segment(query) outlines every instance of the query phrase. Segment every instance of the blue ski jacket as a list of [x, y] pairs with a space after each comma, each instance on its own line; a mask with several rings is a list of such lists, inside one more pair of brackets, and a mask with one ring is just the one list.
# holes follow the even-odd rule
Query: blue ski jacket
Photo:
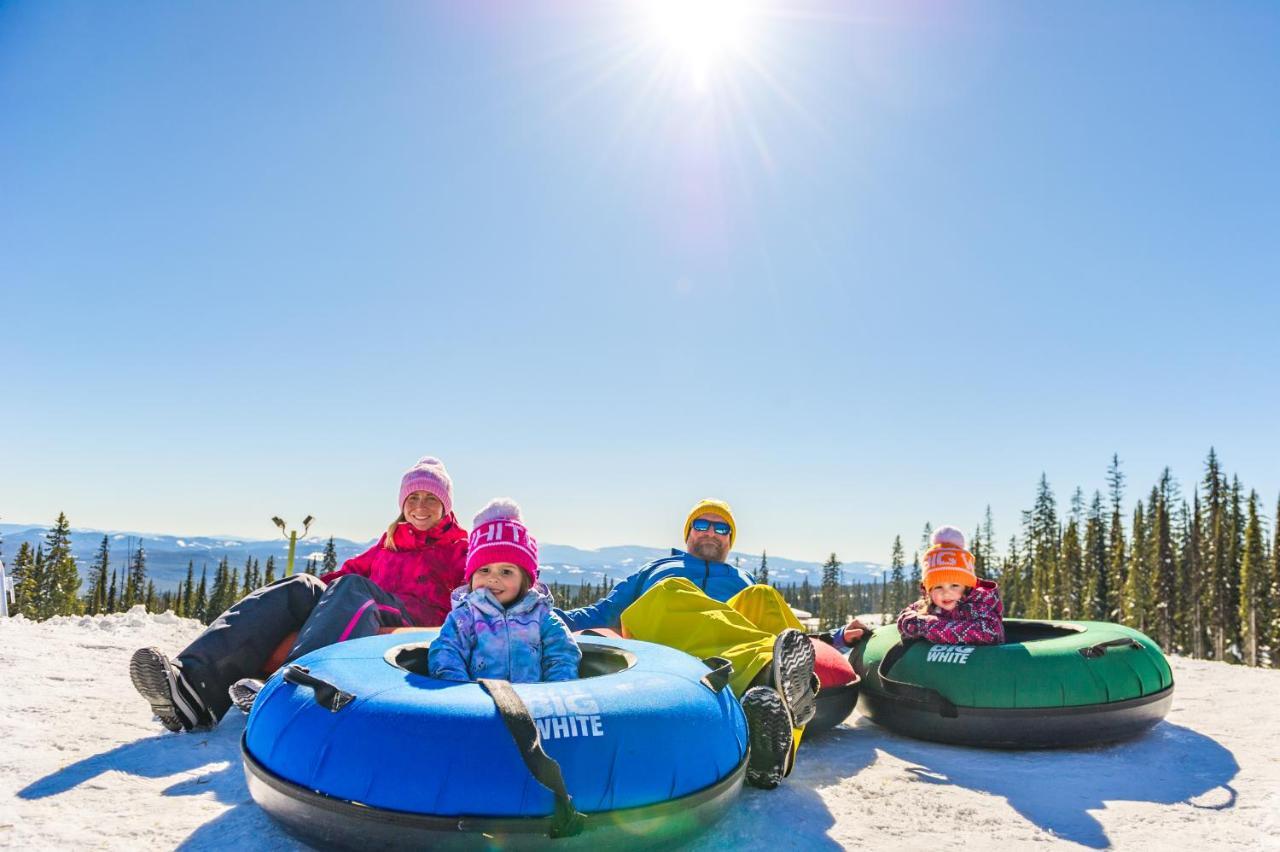
[[682, 577], [691, 581], [711, 598], [724, 602], [754, 583], [753, 577], [741, 569], [723, 562], [711, 562], [673, 548], [670, 556], [652, 561], [616, 585], [605, 598], [594, 604], [566, 611], [556, 610], [573, 632], [597, 627], [619, 629], [622, 612], [657, 583], [672, 577]]

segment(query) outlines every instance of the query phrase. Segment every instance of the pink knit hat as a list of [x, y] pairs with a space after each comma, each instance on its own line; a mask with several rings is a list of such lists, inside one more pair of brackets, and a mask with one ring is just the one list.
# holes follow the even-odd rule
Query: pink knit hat
[[443, 463], [435, 457], [427, 456], [422, 458], [403, 475], [400, 488], [398, 505], [402, 510], [407, 497], [415, 491], [425, 491], [437, 497], [441, 501], [446, 518], [452, 511], [452, 483]]
[[495, 563], [508, 562], [520, 567], [529, 576], [531, 584], [538, 581], [537, 543], [524, 526], [519, 506], [508, 498], [496, 498], [488, 503], [474, 518], [465, 569], [465, 581], [469, 586], [473, 574], [481, 567]]

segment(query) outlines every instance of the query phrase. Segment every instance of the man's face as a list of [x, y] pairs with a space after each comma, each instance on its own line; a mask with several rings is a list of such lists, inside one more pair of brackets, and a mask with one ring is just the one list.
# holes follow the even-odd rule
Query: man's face
[[[691, 554], [705, 560], [717, 562], [725, 562], [729, 551], [730, 536], [716, 533], [713, 526], [702, 532], [692, 528], [686, 541], [686, 550]], [[695, 521], [706, 520], [712, 523], [729, 523], [728, 519], [717, 513], [711, 512], [705, 512], [695, 517]]]

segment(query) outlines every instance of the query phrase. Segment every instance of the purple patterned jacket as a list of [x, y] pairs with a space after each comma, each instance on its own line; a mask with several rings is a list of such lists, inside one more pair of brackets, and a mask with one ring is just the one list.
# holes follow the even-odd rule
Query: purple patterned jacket
[[537, 583], [509, 607], [503, 607], [487, 588], [472, 590], [463, 584], [451, 594], [453, 608], [428, 652], [428, 669], [431, 677], [445, 680], [466, 681], [482, 678], [504, 679], [514, 683], [573, 680], [577, 678], [581, 652], [564, 622], [552, 610], [552, 597], [543, 584]]
[[923, 615], [918, 607], [925, 603], [923, 599], [903, 610], [897, 618], [897, 627], [902, 638], [921, 638], [931, 643], [944, 644], [990, 645], [1004, 642], [1003, 609], [997, 584], [989, 580], [979, 580], [978, 585], [962, 598], [949, 613], [930, 604]]

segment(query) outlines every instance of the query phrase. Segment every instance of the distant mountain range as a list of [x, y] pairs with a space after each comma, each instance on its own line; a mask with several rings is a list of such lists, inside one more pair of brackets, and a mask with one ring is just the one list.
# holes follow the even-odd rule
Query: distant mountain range
[[[224, 555], [241, 573], [247, 560], [255, 557], [263, 567], [269, 555], [276, 557], [278, 577], [283, 573], [289, 543], [282, 538], [266, 539], [145, 534], [135, 532], [72, 529], [72, 549], [87, 589], [89, 566], [95, 557], [105, 534], [109, 540], [111, 569], [123, 571], [139, 547], [145, 548], [148, 574], [160, 591], [172, 589], [185, 579], [188, 563], [193, 563], [197, 578], [206, 565], [211, 575]], [[631, 545], [585, 550], [565, 545], [539, 543], [540, 572], [544, 581], [572, 584], [599, 583], [606, 577], [619, 581], [650, 560], [669, 554], [671, 549]], [[783, 584], [809, 582], [815, 584], [821, 582], [821, 564], [792, 560], [770, 554], [767, 561], [771, 583]], [[23, 542], [30, 543], [33, 548], [43, 542], [49, 527], [36, 525], [0, 524], [1, 554], [8, 567]], [[321, 560], [328, 537], [310, 537], [298, 540], [294, 570], [301, 570], [308, 559]], [[844, 582], [879, 577], [886, 566], [866, 561], [842, 564]], [[359, 542], [334, 537], [339, 563], [370, 548], [374, 540]], [[758, 571], [760, 555], [733, 552], [729, 560], [741, 559], [740, 566], [751, 573]]]

